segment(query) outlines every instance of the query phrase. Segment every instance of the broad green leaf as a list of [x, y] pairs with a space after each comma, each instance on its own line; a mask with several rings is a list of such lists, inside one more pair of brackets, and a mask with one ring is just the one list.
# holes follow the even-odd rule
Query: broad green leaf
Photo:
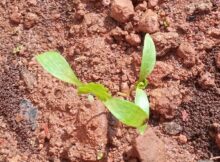
[[147, 114], [138, 106], [131, 102], [124, 100], [116, 98], [111, 98], [104, 102], [105, 105], [112, 114], [120, 121], [125, 124], [129, 126], [138, 127], [142, 126], [147, 118]]
[[36, 57], [37, 60], [39, 64], [41, 64], [44, 69], [57, 78], [68, 83], [69, 83], [73, 84], [77, 86], [81, 84], [81, 83], [78, 79], [75, 74], [72, 70], [70, 66], [62, 55], [57, 52], [53, 51], [50, 51], [46, 52], [37, 56]]
[[111, 95], [106, 87], [104, 87], [104, 85], [96, 83], [90, 82], [92, 83], [89, 83], [83, 84], [78, 87], [78, 93], [81, 94], [87, 94], [89, 93], [97, 97], [102, 101], [106, 101], [107, 99], [111, 98]]
[[146, 112], [147, 116], [148, 119], [149, 117], [149, 101], [147, 96], [144, 90], [137, 88], [136, 91], [135, 100], [135, 104], [139, 106], [142, 110]]
[[145, 37], [143, 51], [142, 58], [141, 67], [139, 75], [139, 81], [137, 82], [144, 82], [144, 81], [146, 78], [152, 71], [155, 65], [156, 61], [156, 51], [154, 43], [150, 35], [148, 34], [146, 34]]

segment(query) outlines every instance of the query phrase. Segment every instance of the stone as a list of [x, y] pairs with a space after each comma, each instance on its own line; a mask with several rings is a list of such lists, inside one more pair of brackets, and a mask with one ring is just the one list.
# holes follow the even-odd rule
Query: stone
[[148, 10], [142, 14], [139, 20], [137, 27], [137, 31], [148, 33], [154, 33], [158, 31], [159, 31], [159, 26], [158, 15], [156, 13], [149, 9], [150, 10]]
[[195, 50], [189, 43], [183, 42], [179, 47], [177, 51], [177, 57], [178, 55], [181, 59], [182, 57], [183, 63], [186, 67], [193, 67], [191, 66], [195, 65], [196, 58], [195, 60], [196, 51]]
[[21, 13], [17, 12], [15, 12], [10, 15], [10, 20], [12, 23], [19, 24], [21, 21]]
[[216, 135], [216, 139], [215, 140], [218, 147], [220, 150], [220, 133]]
[[134, 13], [134, 7], [131, 0], [113, 0], [111, 7], [111, 17], [120, 22], [124, 23], [128, 21]]
[[166, 134], [172, 135], [176, 135], [180, 133], [183, 129], [180, 125], [175, 122], [171, 121], [173, 122], [167, 122], [163, 124], [163, 130], [164, 130]]
[[144, 134], [145, 135], [140, 135], [136, 138], [134, 148], [135, 155], [139, 158], [141, 162], [166, 162], [166, 158], [165, 147], [164, 143], [160, 140], [153, 130], [152, 128], [148, 128]]
[[213, 6], [211, 1], [209, 0], [203, 0], [201, 1], [197, 2], [199, 3], [195, 3], [195, 11], [199, 13], [206, 13], [211, 11], [212, 7]]
[[160, 115], [166, 118], [167, 119], [172, 119], [174, 116], [175, 111], [177, 108], [182, 102], [183, 97], [178, 86], [174, 85], [175, 86], [171, 86], [162, 88], [157, 88], [153, 90], [149, 93], [150, 99], [150, 105], [151, 109]]
[[159, 1], [160, 0], [149, 0], [148, 2], [148, 6], [149, 8], [153, 8], [157, 6]]
[[161, 61], [157, 61], [155, 67], [153, 71], [148, 78], [149, 84], [151, 84], [155, 86], [158, 86], [164, 84], [161, 82], [163, 81], [161, 80], [169, 75], [173, 72], [174, 68], [171, 64], [167, 64], [167, 63]]
[[152, 34], [152, 37], [154, 41], [155, 45], [157, 49], [157, 56], [161, 57], [166, 55], [167, 54], [171, 51], [178, 48], [178, 47], [180, 43], [179, 34], [175, 32], [168, 32], [166, 33], [159, 32]]
[[187, 142], [187, 137], [184, 135], [180, 134], [178, 138], [178, 142], [181, 144], [186, 144]]
[[205, 74], [200, 74], [200, 77], [198, 81], [201, 87], [205, 89], [211, 87], [215, 87], [215, 79], [213, 75], [212, 77], [212, 74], [208, 72], [203, 73]]
[[37, 4], [37, 0], [28, 0], [28, 3], [31, 5], [36, 6]]
[[219, 39], [220, 39], [220, 29], [215, 28], [211, 28], [210, 30], [209, 28], [208, 34], [213, 37]]
[[24, 23], [24, 27], [27, 29], [29, 29], [33, 27], [37, 22], [38, 20], [38, 16], [36, 14], [32, 13], [28, 13], [25, 17]]
[[215, 60], [217, 68], [219, 68], [220, 70], [220, 54], [219, 52], [216, 56]]
[[130, 35], [126, 35], [126, 37], [125, 38], [128, 43], [133, 46], [137, 46], [141, 43], [141, 39], [139, 35], [131, 33]]
[[111, 0], [102, 0], [102, 5], [105, 6], [109, 6], [111, 2]]
[[32, 90], [36, 84], [37, 83], [36, 78], [33, 73], [32, 74], [29, 70], [25, 69], [22, 69], [21, 74], [22, 77], [28, 89], [28, 90]]

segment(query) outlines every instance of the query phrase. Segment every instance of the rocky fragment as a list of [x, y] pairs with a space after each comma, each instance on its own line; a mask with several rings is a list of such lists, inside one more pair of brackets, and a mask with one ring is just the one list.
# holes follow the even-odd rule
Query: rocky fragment
[[123, 23], [128, 21], [130, 18], [134, 13], [134, 7], [131, 0], [113, 0], [111, 7], [111, 17], [118, 21]]
[[172, 135], [176, 135], [180, 133], [183, 129], [180, 125], [175, 122], [171, 121], [173, 122], [167, 122], [163, 124], [163, 129], [166, 134]]
[[123, 31], [121, 28], [117, 27], [115, 28], [112, 30], [111, 30], [110, 34], [115, 40], [120, 41], [124, 38], [124, 36], [128, 34], [127, 31]]
[[34, 73], [32, 73], [26, 69], [24, 69], [21, 71], [21, 75], [28, 89], [28, 90], [32, 90], [36, 84], [36, 77], [32, 74]]
[[111, 2], [111, 0], [102, 0], [102, 5], [105, 6], [109, 6]]
[[28, 3], [31, 5], [36, 6], [37, 4], [37, 0], [28, 0]]
[[212, 8], [213, 5], [212, 4], [211, 0], [203, 0], [201, 1], [197, 2], [199, 3], [195, 3], [195, 11], [199, 13], [203, 13], [210, 12]]
[[216, 135], [216, 139], [215, 140], [218, 147], [220, 150], [220, 133]]
[[156, 65], [153, 71], [148, 78], [149, 83], [155, 86], [158, 86], [162, 84], [162, 79], [166, 77], [172, 73], [174, 69], [174, 68], [171, 64], [167, 64], [167, 63], [161, 61], [157, 61], [156, 64]]
[[137, 46], [141, 43], [141, 39], [139, 35], [138, 34], [134, 34], [132, 33], [128, 35], [127, 34], [125, 38], [128, 43], [133, 46]]
[[213, 37], [219, 39], [220, 39], [220, 29], [215, 28], [211, 28], [210, 30], [209, 28], [208, 34]]
[[158, 31], [159, 31], [159, 27], [158, 16], [156, 13], [149, 9], [150, 10], [145, 11], [147, 12], [142, 13], [142, 14], [138, 23], [137, 27], [137, 31], [139, 31], [147, 33], [154, 33]]
[[154, 132], [152, 128], [148, 128], [144, 134], [145, 135], [140, 135], [136, 138], [134, 147], [134, 151], [136, 155], [140, 160], [142, 162], [166, 162], [165, 147], [164, 143], [160, 140]]
[[217, 68], [219, 68], [220, 70], [220, 54], [219, 52], [216, 56], [215, 60]]
[[183, 62], [184, 65], [188, 67], [192, 67], [195, 63], [196, 59], [195, 58], [196, 52], [192, 46], [188, 43], [184, 42], [183, 44], [182, 42], [177, 51], [177, 55], [181, 58], [182, 58]]
[[147, 7], [147, 3], [148, 2], [144, 1], [143, 2], [138, 4], [135, 8], [135, 11], [146, 11]]
[[183, 96], [182, 95], [179, 88], [176, 86], [169, 86], [171, 87], [158, 88], [153, 90], [149, 93], [150, 97], [150, 104], [151, 109], [158, 113], [159, 114], [167, 119], [170, 119], [174, 117], [174, 113], [178, 106], [181, 104]]
[[201, 87], [205, 89], [210, 87], [214, 87], [215, 85], [215, 80], [214, 76], [210, 73], [208, 72], [204, 72], [206, 73], [200, 74], [200, 77], [198, 81]]
[[178, 142], [181, 144], [186, 144], [187, 142], [187, 137], [184, 135], [180, 134], [178, 138]]
[[202, 13], [202, 14], [207, 13], [211, 11], [213, 5], [211, 1], [209, 0], [202, 0], [194, 3], [190, 3], [187, 7], [186, 9], [188, 14], [192, 14], [197, 13], [197, 14]]
[[15, 24], [19, 24], [21, 21], [21, 13], [17, 12], [15, 12], [11, 14], [10, 17], [10, 21]]
[[149, 8], [153, 8], [157, 6], [159, 1], [160, 0], [149, 0], [148, 2], [148, 6]]
[[38, 20], [38, 16], [36, 14], [32, 13], [28, 13], [25, 17], [24, 23], [24, 27], [27, 29], [29, 29], [33, 27], [37, 22]]
[[156, 46], [157, 50], [157, 56], [161, 57], [162, 56], [166, 55], [168, 53], [172, 50], [177, 48], [179, 46], [180, 42], [179, 36], [178, 33], [174, 32], [162, 33], [163, 32], [158, 32], [153, 34], [152, 33], [152, 37]]

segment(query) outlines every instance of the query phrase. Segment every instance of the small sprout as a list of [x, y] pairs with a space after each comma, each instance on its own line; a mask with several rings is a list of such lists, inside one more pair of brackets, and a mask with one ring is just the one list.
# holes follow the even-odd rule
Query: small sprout
[[[67, 62], [64, 57], [57, 52], [49, 51], [51, 52], [46, 52], [37, 56], [37, 61], [41, 64], [44, 69], [57, 78], [65, 82], [75, 85], [77, 89], [79, 94], [89, 94], [88, 99], [92, 103], [94, 100], [93, 95], [103, 102], [103, 103], [114, 116], [120, 121], [125, 124], [129, 126], [136, 127], [142, 135], [147, 127], [145, 123], [149, 118], [149, 103], [147, 95], [143, 89], [147, 86], [148, 82], [146, 78], [152, 71], [155, 65], [156, 59], [156, 54], [155, 47], [153, 41], [148, 33], [145, 37], [141, 67], [138, 81], [136, 84], [136, 90], [135, 103], [125, 100], [117, 98], [112, 97], [108, 89], [104, 85], [97, 83], [82, 83], [77, 77]], [[102, 159], [103, 155], [101, 153], [97, 155], [97, 159]]]
[[143, 82], [143, 84], [146, 84], [147, 83], [146, 78], [153, 70], [156, 62], [156, 52], [154, 43], [152, 39], [149, 34], [146, 34], [144, 42], [143, 52], [141, 64], [141, 68], [140, 70], [138, 83]]
[[18, 54], [19, 53], [23, 50], [24, 46], [22, 45], [20, 45], [14, 48], [13, 49], [12, 53], [14, 54]]

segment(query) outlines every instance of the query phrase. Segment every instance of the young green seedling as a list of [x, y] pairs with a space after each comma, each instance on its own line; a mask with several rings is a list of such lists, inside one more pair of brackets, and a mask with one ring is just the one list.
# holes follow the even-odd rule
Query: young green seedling
[[97, 83], [82, 83], [77, 77], [67, 62], [64, 57], [57, 52], [51, 51], [41, 54], [36, 57], [37, 61], [41, 64], [44, 69], [57, 78], [63, 81], [74, 85], [77, 89], [79, 94], [86, 94], [93, 95], [103, 102], [103, 103], [114, 116], [120, 121], [125, 124], [129, 126], [136, 127], [142, 134], [146, 127], [145, 121], [149, 118], [149, 103], [148, 98], [146, 94], [143, 89], [145, 88], [147, 84], [146, 77], [150, 74], [154, 67], [156, 59], [156, 54], [154, 44], [150, 36], [147, 34], [145, 37], [142, 61], [139, 79], [137, 83], [136, 94], [135, 99], [135, 103], [121, 99], [116, 98], [112, 96], [108, 89], [104, 85]]

